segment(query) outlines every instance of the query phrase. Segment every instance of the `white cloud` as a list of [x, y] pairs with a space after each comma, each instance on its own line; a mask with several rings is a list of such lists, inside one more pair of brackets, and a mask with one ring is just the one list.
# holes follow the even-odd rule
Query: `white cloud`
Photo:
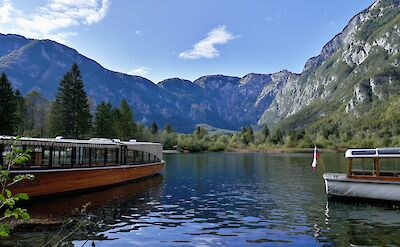
[[234, 39], [238, 37], [227, 31], [225, 26], [219, 26], [215, 28], [208, 33], [207, 37], [201, 40], [193, 46], [193, 48], [189, 50], [180, 53], [179, 56], [180, 58], [189, 59], [196, 59], [204, 57], [205, 58], [213, 58], [219, 56], [219, 51], [214, 46], [220, 44], [225, 44]]
[[140, 30], [137, 30], [136, 29], [135, 34], [139, 36], [143, 34], [144, 33]]
[[274, 20], [274, 18], [273, 17], [269, 16], [264, 19], [268, 22], [270, 22]]
[[109, 0], [51, 0], [45, 5], [41, 7], [38, 7], [30, 13], [25, 13], [22, 11], [15, 8], [11, 0], [3, 0], [0, 4], [0, 32], [5, 33], [17, 33], [28, 37], [41, 39], [46, 38], [53, 39], [62, 42], [68, 37], [78, 33], [64, 30], [66, 29], [83, 25], [91, 25], [98, 22], [103, 19], [106, 15], [110, 5]]
[[133, 75], [137, 75], [141, 76], [145, 75], [149, 73], [151, 69], [147, 67], [143, 66], [139, 66], [141, 67], [137, 67], [127, 73]]

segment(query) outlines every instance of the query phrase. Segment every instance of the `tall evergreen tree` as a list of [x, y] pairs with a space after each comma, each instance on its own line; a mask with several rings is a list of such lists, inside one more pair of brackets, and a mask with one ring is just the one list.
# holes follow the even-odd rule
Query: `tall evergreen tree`
[[167, 133], [170, 133], [175, 132], [171, 124], [167, 123], [169, 124], [166, 124], [166, 126], [164, 128]]
[[247, 145], [250, 143], [253, 143], [255, 139], [254, 134], [253, 128], [251, 127], [244, 127], [241, 132], [240, 134], [241, 142]]
[[264, 136], [264, 143], [266, 140], [269, 136], [269, 129], [267, 125], [265, 125], [262, 131], [262, 132]]
[[66, 135], [66, 134], [63, 121], [65, 119], [61, 111], [62, 108], [61, 103], [56, 97], [56, 99], [51, 105], [49, 117], [49, 131], [52, 136]]
[[91, 118], [90, 109], [88, 101], [80, 71], [77, 65], [73, 64], [70, 70], [66, 73], [61, 81], [57, 92], [56, 99], [52, 106], [51, 115], [51, 125], [52, 133], [56, 135], [61, 135], [72, 138], [79, 138], [84, 136], [89, 133], [91, 125]]
[[23, 134], [25, 129], [26, 117], [27, 113], [25, 105], [25, 100], [23, 96], [21, 94], [19, 90], [16, 90], [15, 93], [15, 99], [16, 110], [15, 114], [16, 114], [15, 118], [16, 122], [15, 121], [16, 132], [18, 135], [22, 135]]
[[153, 134], [157, 134], [158, 130], [158, 127], [155, 121], [154, 120], [151, 126], [151, 133]]
[[6, 75], [3, 72], [0, 77], [0, 118], [1, 116], [0, 123], [0, 134], [7, 135], [13, 135], [16, 128], [17, 117], [16, 114], [17, 106], [15, 98], [16, 98], [12, 88], [11, 84], [8, 80]]
[[117, 113], [116, 121], [117, 121], [116, 125], [117, 127], [118, 137], [123, 140], [128, 140], [134, 138], [136, 130], [136, 125], [134, 121], [134, 113], [125, 99], [122, 99]]
[[93, 125], [94, 135], [98, 137], [114, 138], [116, 137], [114, 121], [115, 122], [114, 116], [115, 118], [115, 112], [112, 105], [108, 102], [101, 102], [96, 108], [95, 118], [94, 127]]
[[196, 136], [197, 140], [198, 138], [199, 140], [204, 138], [208, 133], [207, 129], [200, 127], [202, 126], [197, 126], [196, 130], [192, 133]]

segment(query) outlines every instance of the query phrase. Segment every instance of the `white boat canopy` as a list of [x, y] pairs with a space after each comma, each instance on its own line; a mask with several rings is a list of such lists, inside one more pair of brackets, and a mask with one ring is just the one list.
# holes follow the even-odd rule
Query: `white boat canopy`
[[346, 159], [347, 158], [400, 158], [400, 148], [378, 148], [374, 149], [348, 149], [345, 154]]
[[[120, 146], [126, 146], [127, 149], [141, 151], [150, 153], [156, 156], [161, 160], [163, 159], [163, 149], [161, 143], [142, 142], [138, 142], [135, 140], [131, 140], [127, 142], [122, 141], [118, 139], [97, 138], [93, 138], [88, 140], [66, 139], [62, 137], [52, 138], [41, 138], [19, 137], [19, 145], [36, 146], [42, 146], [49, 147], [47, 146], [60, 147], [76, 147], [99, 148], [117, 148]], [[16, 136], [0, 136], [0, 145], [9, 145], [13, 144], [16, 139]]]

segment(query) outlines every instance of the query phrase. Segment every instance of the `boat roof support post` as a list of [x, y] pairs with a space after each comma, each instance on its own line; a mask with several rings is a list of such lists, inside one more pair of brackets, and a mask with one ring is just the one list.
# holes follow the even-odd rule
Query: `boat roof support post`
[[376, 176], [379, 177], [380, 175], [380, 165], [379, 160], [380, 159], [376, 158], [374, 160], [374, 167], [376, 172]]
[[106, 165], [107, 161], [107, 148], [105, 148], [104, 151], [103, 161], [103, 165]]
[[52, 168], [53, 162], [53, 153], [54, 149], [53, 146], [50, 146], [49, 149], [49, 157], [48, 162], [49, 168]]
[[92, 165], [92, 149], [90, 146], [88, 149], [89, 163], [90, 168]]
[[348, 171], [348, 176], [351, 176], [352, 174], [352, 158], [349, 158]]
[[0, 144], [0, 166], [4, 165], [3, 164], [3, 159], [4, 145], [2, 144]]

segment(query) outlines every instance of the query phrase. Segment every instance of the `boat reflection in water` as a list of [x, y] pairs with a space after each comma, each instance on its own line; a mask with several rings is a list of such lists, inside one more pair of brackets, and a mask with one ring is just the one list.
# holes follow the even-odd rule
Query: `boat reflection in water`
[[[8, 239], [0, 239], [0, 246], [42, 246], [49, 242], [51, 247], [58, 241], [66, 237], [64, 244], [68, 243], [72, 245], [71, 241], [85, 242], [88, 238], [96, 240], [106, 240], [110, 238], [101, 233], [114, 227], [117, 221], [124, 221], [123, 215], [134, 208], [140, 211], [152, 211], [156, 205], [151, 202], [160, 202], [163, 191], [163, 179], [162, 175], [156, 174], [154, 176], [93, 191], [94, 190], [70, 194], [68, 196], [62, 195], [56, 197], [32, 199], [27, 207], [29, 213], [34, 221], [39, 222], [43, 222], [44, 225], [38, 225], [22, 226], [20, 230], [14, 233]], [[83, 205], [90, 203], [87, 209], [87, 213], [92, 217], [90, 221], [91, 225], [82, 227], [75, 232], [76, 228], [76, 224], [71, 227], [64, 227], [60, 224], [53, 226], [46, 226], [46, 223], [56, 220], [64, 219], [71, 215], [73, 211], [81, 209]], [[101, 221], [101, 225], [96, 223]], [[72, 232], [71, 236], [67, 236]], [[87, 246], [91, 246], [88, 242]]]
[[127, 201], [138, 198], [138, 194], [145, 192], [149, 197], [161, 199], [162, 189], [163, 176], [158, 174], [151, 177], [114, 186], [93, 191], [93, 190], [83, 193], [77, 193], [49, 198], [37, 199], [32, 201], [28, 206], [28, 210], [32, 218], [53, 217], [57, 217], [57, 218], [70, 215], [75, 210], [81, 209], [83, 205], [90, 203], [87, 209], [90, 212], [99, 208], [110, 206], [118, 208], [118, 203]]
[[329, 198], [329, 199], [326, 205], [326, 225], [327, 233], [326, 233], [333, 242], [340, 243], [346, 242], [350, 245], [363, 246], [400, 246], [400, 217], [398, 205], [384, 203], [363, 201], [353, 201], [334, 198]]

